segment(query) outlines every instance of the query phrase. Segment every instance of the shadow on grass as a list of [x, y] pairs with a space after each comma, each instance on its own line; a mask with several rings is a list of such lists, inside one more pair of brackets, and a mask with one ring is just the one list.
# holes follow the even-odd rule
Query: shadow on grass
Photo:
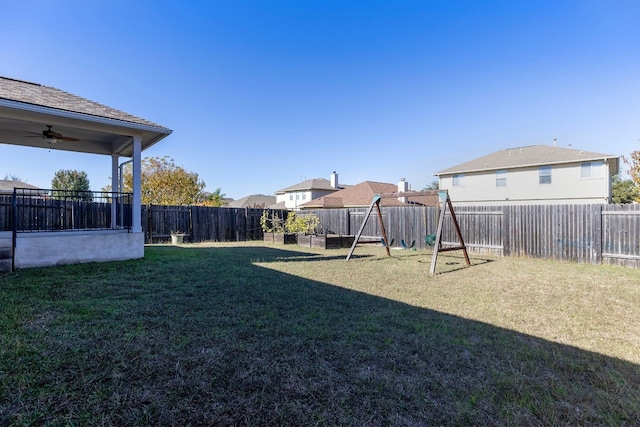
[[[488, 258], [484, 258], [474, 254], [469, 254], [470, 261], [470, 265], [467, 267], [464, 257], [461, 255], [456, 255], [449, 253], [445, 253], [443, 254], [439, 254], [436, 266], [437, 268], [435, 274], [438, 275], [448, 273], [452, 273], [464, 269], [475, 267], [493, 262], [495, 260]], [[423, 259], [417, 261], [420, 263], [426, 263], [431, 264], [432, 253], [429, 253], [428, 259]]]
[[258, 267], [253, 262], [315, 260], [318, 254], [249, 246], [212, 248], [147, 247], [146, 260], [26, 270], [0, 280], [3, 302], [12, 304], [11, 310], [4, 309], [3, 316], [17, 316], [17, 310], [25, 313], [13, 332], [2, 331], [0, 424], [232, 425], [634, 425], [640, 408], [640, 369], [631, 363], [482, 323]]
[[[335, 255], [323, 255], [311, 252], [305, 252], [267, 247], [265, 247], [260, 250], [265, 255], [258, 258], [252, 259], [253, 262], [266, 260], [273, 261], [300, 262], [319, 261], [346, 260], [345, 254]], [[494, 261], [493, 259], [483, 258], [473, 254], [469, 255], [471, 264], [467, 266], [463, 256], [447, 252], [439, 255], [436, 274], [441, 274], [453, 272], [466, 268], [473, 267], [489, 263]], [[369, 254], [352, 254], [351, 260], [365, 260], [373, 262], [378, 262], [382, 259], [394, 258], [403, 261], [414, 261], [414, 258], [419, 258], [417, 262], [431, 264], [433, 252], [405, 250], [396, 250], [391, 252], [391, 256], [385, 256], [384, 248], [380, 247], [380, 256], [376, 256]], [[181, 249], [194, 249], [182, 245]]]

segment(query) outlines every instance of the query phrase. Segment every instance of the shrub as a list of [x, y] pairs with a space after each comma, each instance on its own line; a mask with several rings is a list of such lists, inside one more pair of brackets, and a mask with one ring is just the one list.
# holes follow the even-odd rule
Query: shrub
[[284, 232], [284, 225], [282, 220], [277, 213], [270, 214], [268, 210], [264, 210], [260, 218], [260, 224], [263, 231], [267, 233], [279, 233]]
[[320, 222], [318, 217], [314, 215], [298, 215], [294, 212], [290, 212], [285, 223], [285, 230], [288, 232], [300, 234], [314, 234]]

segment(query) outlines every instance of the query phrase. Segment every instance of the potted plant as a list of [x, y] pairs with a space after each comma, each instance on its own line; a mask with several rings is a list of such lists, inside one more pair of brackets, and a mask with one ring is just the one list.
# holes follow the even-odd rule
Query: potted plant
[[188, 235], [182, 231], [175, 231], [171, 230], [170, 234], [171, 236], [171, 241], [173, 245], [178, 245], [183, 243], [184, 241], [184, 237]]

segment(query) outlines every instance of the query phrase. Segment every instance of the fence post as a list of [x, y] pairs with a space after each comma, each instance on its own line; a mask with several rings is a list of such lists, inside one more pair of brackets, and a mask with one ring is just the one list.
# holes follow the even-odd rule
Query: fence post
[[602, 253], [604, 252], [602, 235], [603, 233], [603, 205], [592, 205], [591, 214], [592, 220], [591, 251], [591, 264], [602, 264]]
[[502, 256], [509, 256], [511, 252], [511, 241], [510, 218], [510, 207], [505, 204], [502, 208], [502, 243], [503, 251]]
[[[147, 243], [153, 244], [153, 230], [154, 228], [152, 214], [152, 204], [145, 204], [147, 205], [143, 205], [145, 209], [144, 210], [146, 213], [147, 233], [146, 234]], [[142, 207], [141, 205], [141, 209], [142, 211]]]

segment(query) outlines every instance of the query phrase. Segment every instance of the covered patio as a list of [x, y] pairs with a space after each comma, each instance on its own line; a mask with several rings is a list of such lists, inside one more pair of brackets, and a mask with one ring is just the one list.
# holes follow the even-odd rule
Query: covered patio
[[[66, 227], [56, 230], [48, 229], [27, 229], [14, 217], [17, 207], [13, 206], [10, 229], [0, 228], [0, 271], [40, 266], [86, 262], [124, 260], [144, 257], [144, 238], [141, 221], [141, 152], [171, 134], [171, 130], [155, 123], [51, 87], [4, 77], [0, 77], [0, 144], [10, 144], [43, 149], [51, 149], [111, 156], [111, 187], [114, 191], [104, 198], [103, 202], [110, 205], [110, 223], [94, 229], [90, 227]], [[121, 181], [123, 163], [132, 163], [133, 181], [132, 193], [127, 196], [122, 193]], [[129, 222], [122, 220], [122, 199], [130, 196]], [[82, 170], [82, 164], [77, 169]]]

